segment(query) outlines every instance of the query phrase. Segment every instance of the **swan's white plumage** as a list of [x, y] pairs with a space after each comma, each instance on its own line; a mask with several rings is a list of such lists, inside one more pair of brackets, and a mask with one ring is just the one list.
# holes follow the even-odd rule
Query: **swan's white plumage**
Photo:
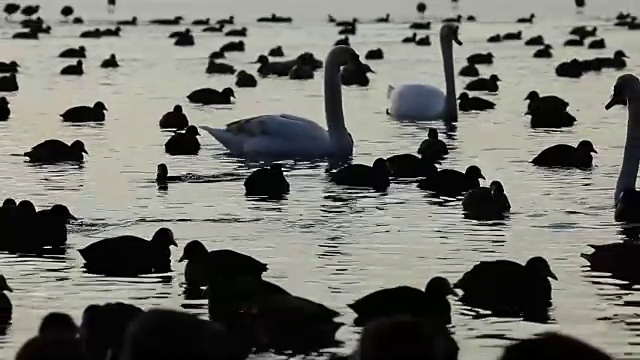
[[445, 110], [446, 96], [441, 90], [434, 86], [419, 84], [404, 84], [392, 90], [390, 95], [391, 103], [389, 110], [390, 115], [398, 119], [415, 120], [436, 120], [441, 118]]
[[320, 157], [328, 152], [332, 145], [326, 130], [318, 124], [311, 120], [288, 114], [270, 114], [240, 120], [229, 123], [225, 129], [219, 129], [206, 126], [200, 127], [209, 133], [235, 156], [249, 156], [256, 155], [314, 157]]
[[276, 114], [264, 115], [238, 120], [230, 123], [223, 129], [201, 126], [234, 155], [246, 158], [276, 157], [283, 159], [306, 159], [311, 160], [325, 158], [339, 158], [352, 156], [353, 150], [353, 138], [346, 129], [342, 105], [342, 98], [340, 78], [340, 70], [342, 66], [350, 63], [361, 64], [357, 53], [351, 48], [347, 46], [335, 46], [329, 53], [325, 62], [324, 91], [326, 130], [314, 121], [301, 117], [288, 114]]

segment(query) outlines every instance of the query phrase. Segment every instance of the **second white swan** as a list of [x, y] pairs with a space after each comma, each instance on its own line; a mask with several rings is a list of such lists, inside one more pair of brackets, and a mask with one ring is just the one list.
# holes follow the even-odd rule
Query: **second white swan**
[[448, 121], [453, 121], [457, 120], [457, 108], [453, 58], [453, 42], [461, 46], [462, 44], [458, 37], [458, 26], [450, 23], [446, 23], [442, 25], [440, 32], [440, 39], [446, 86], [446, 94], [436, 87], [431, 85], [415, 84], [408, 84], [402, 85], [397, 88], [390, 86], [387, 94], [391, 101], [391, 105], [388, 111], [389, 115], [397, 119], [424, 121], [441, 119]]
[[220, 129], [204, 126], [199, 126], [209, 133], [235, 156], [251, 158], [306, 159], [310, 160], [330, 157], [343, 158], [350, 157], [353, 152], [353, 138], [346, 128], [342, 106], [342, 96], [340, 78], [340, 70], [342, 66], [349, 64], [360, 65], [359, 55], [351, 48], [346, 46], [336, 46], [327, 55], [324, 73], [324, 85], [325, 113], [327, 126], [326, 130], [315, 122], [305, 118], [287, 114], [279, 114], [263, 115], [231, 122], [224, 129]]
[[605, 109], [608, 110], [617, 105], [627, 105], [628, 109], [628, 116], [627, 131], [623, 159], [615, 190], [614, 197], [615, 213], [614, 217], [616, 221], [637, 223], [640, 222], [640, 192], [635, 188], [638, 173], [640, 157], [640, 79], [631, 73], [619, 76], [614, 87], [612, 96], [610, 101], [605, 105]]

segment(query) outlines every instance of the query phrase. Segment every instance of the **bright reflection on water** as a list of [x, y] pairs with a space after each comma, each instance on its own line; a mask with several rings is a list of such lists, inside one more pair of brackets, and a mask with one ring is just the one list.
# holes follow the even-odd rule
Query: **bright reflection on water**
[[[267, 277], [296, 294], [318, 300], [344, 313], [346, 323], [354, 318], [345, 305], [356, 298], [381, 287], [405, 284], [420, 287], [433, 275], [443, 275], [454, 281], [477, 261], [506, 258], [523, 261], [534, 255], [546, 256], [560, 280], [554, 284], [553, 324], [542, 325], [488, 317], [469, 317], [469, 311], [454, 303], [455, 335], [462, 349], [462, 359], [494, 359], [506, 342], [549, 329], [572, 333], [622, 357], [638, 358], [639, 317], [637, 288], [621, 287], [603, 274], [587, 274], [580, 252], [590, 252], [586, 244], [618, 241], [618, 226], [612, 222], [611, 202], [623, 145], [626, 115], [624, 109], [602, 110], [618, 73], [609, 70], [577, 80], [557, 79], [552, 71], [556, 63], [574, 57], [610, 56], [615, 49], [624, 49], [630, 56], [629, 71], [638, 72], [640, 46], [634, 33], [609, 26], [604, 18], [622, 10], [603, 0], [590, 0], [586, 14], [576, 15], [572, 2], [508, 0], [463, 1], [457, 11], [444, 2], [429, 5], [429, 15], [435, 19], [457, 13], [475, 14], [481, 22], [462, 25], [460, 35], [465, 45], [454, 48], [458, 68], [470, 53], [492, 51], [496, 56], [495, 66], [480, 68], [483, 74], [497, 73], [502, 79], [500, 94], [489, 97], [499, 105], [494, 112], [461, 115], [458, 125], [444, 137], [453, 150], [443, 166], [462, 169], [471, 164], [479, 165], [489, 180], [502, 180], [514, 208], [510, 220], [481, 224], [462, 218], [460, 204], [432, 198], [409, 184], [394, 184], [386, 194], [344, 190], [326, 182], [323, 164], [285, 164], [293, 194], [282, 202], [259, 202], [243, 198], [242, 181], [172, 185], [167, 192], [159, 192], [153, 182], [157, 162], [166, 162], [173, 173], [249, 173], [250, 166], [224, 155], [224, 150], [205, 133], [199, 157], [168, 157], [161, 147], [168, 135], [157, 130], [158, 118], [180, 102], [193, 124], [221, 125], [240, 117], [272, 112], [288, 112], [323, 121], [321, 72], [313, 82], [262, 79], [257, 89], [237, 89], [238, 104], [220, 108], [193, 106], [184, 102], [189, 91], [206, 86], [220, 88], [232, 84], [232, 76], [205, 76], [206, 56], [227, 40], [216, 34], [196, 34], [196, 47], [183, 49], [172, 46], [167, 33], [184, 27], [141, 27], [124, 29], [122, 38], [79, 40], [79, 32], [136, 15], [140, 18], [181, 15], [187, 18], [236, 16], [240, 25], [249, 25], [246, 53], [230, 53], [228, 61], [241, 69], [256, 71], [249, 62], [279, 43], [290, 57], [307, 50], [322, 58], [338, 37], [334, 28], [324, 23], [324, 16], [373, 18], [388, 12], [405, 24], [362, 25], [352, 43], [360, 53], [380, 45], [388, 59], [370, 63], [376, 72], [368, 89], [344, 89], [347, 123], [356, 141], [356, 161], [370, 163], [375, 157], [415, 151], [430, 125], [446, 133], [442, 124], [398, 123], [385, 116], [387, 84], [415, 81], [443, 84], [439, 49], [399, 44], [399, 39], [410, 34], [406, 22], [415, 20], [413, 0], [385, 3], [331, 1], [294, 3], [284, 0], [256, 2], [223, 0], [153, 1], [119, 2], [116, 15], [106, 14], [106, 4], [68, 1], [88, 23], [80, 26], [57, 24], [63, 0], [44, 3], [44, 17], [53, 19], [54, 33], [37, 42], [7, 40], [16, 28], [0, 22], [0, 60], [20, 62], [20, 94], [10, 97], [14, 116], [0, 127], [2, 197], [29, 198], [39, 207], [65, 202], [83, 223], [71, 229], [68, 254], [43, 259], [2, 255], [0, 269], [16, 292], [11, 295], [15, 308], [13, 325], [1, 337], [0, 358], [10, 358], [21, 343], [34, 333], [41, 317], [50, 310], [66, 311], [78, 318], [87, 304], [124, 300], [147, 308], [157, 306], [180, 308], [205, 316], [206, 305], [181, 298], [182, 264], [174, 263], [174, 274], [127, 280], [84, 275], [76, 249], [105, 237], [126, 234], [150, 237], [161, 225], [172, 228], [181, 246], [197, 238], [212, 249], [230, 247], [269, 263]], [[530, 130], [524, 115], [524, 96], [532, 89], [565, 97], [579, 121], [575, 128], [559, 131]], [[557, 171], [535, 169], [526, 162], [546, 146], [562, 142], [574, 144], [588, 137], [598, 150], [593, 171]], [[19, 154], [46, 138], [83, 139], [91, 155], [83, 167], [42, 167], [25, 165]], [[93, 103], [100, 98], [110, 109], [105, 126], [63, 126], [56, 116], [69, 106]], [[556, 47], [554, 60], [531, 59], [532, 49], [517, 42], [486, 44], [488, 35], [522, 29], [525, 37], [541, 34]], [[560, 47], [571, 25], [597, 25], [610, 50]], [[60, 67], [73, 61], [55, 58], [62, 49], [83, 44], [87, 47], [86, 75], [80, 79], [57, 76]], [[255, 24], [254, 18], [273, 12], [296, 18], [293, 25]], [[98, 69], [99, 62], [113, 52], [123, 67], [113, 71]], [[535, 25], [515, 25], [512, 20], [535, 11], [540, 19]], [[338, 333], [351, 348], [358, 332], [347, 326]], [[174, 262], [180, 256], [181, 247], [173, 255]]]

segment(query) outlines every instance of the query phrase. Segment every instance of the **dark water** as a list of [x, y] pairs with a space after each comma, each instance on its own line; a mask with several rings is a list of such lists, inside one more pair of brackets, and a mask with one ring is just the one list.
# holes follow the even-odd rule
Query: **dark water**
[[[444, 166], [459, 169], [477, 163], [489, 180], [498, 179], [504, 183], [514, 210], [509, 221], [485, 224], [462, 219], [460, 203], [433, 200], [410, 185], [393, 185], [387, 194], [348, 191], [328, 184], [323, 173], [324, 164], [288, 164], [292, 193], [286, 201], [269, 203], [245, 200], [241, 182], [172, 185], [168, 192], [158, 192], [153, 181], [156, 163], [165, 161], [173, 173], [249, 172], [245, 163], [225, 156], [224, 151], [207, 133], [202, 136], [203, 151], [196, 157], [168, 157], [162, 149], [168, 134], [157, 131], [157, 120], [176, 103], [182, 103], [193, 124], [220, 125], [235, 119], [262, 113], [287, 112], [324, 122], [320, 74], [314, 81], [261, 80], [257, 89], [237, 89], [237, 105], [219, 108], [186, 105], [185, 96], [193, 89], [206, 86], [221, 88], [233, 83], [233, 76], [205, 76], [206, 56], [228, 40], [217, 34], [196, 34], [196, 47], [184, 49], [174, 47], [166, 34], [181, 27], [141, 26], [124, 30], [122, 39], [78, 39], [79, 32], [136, 15], [142, 20], [160, 16], [219, 17], [235, 14], [239, 24], [250, 27], [246, 53], [229, 53], [230, 64], [255, 72], [254, 57], [279, 43], [291, 57], [308, 49], [323, 58], [337, 36], [336, 29], [323, 22], [327, 12], [340, 17], [390, 15], [405, 22], [415, 20], [414, 1], [404, 0], [390, 3], [274, 0], [267, 2], [231, 1], [120, 1], [116, 14], [107, 14], [105, 2], [68, 1], [88, 23], [77, 26], [57, 24], [62, 0], [44, 3], [43, 16], [51, 20], [55, 32], [38, 42], [8, 40], [17, 27], [0, 21], [0, 60], [16, 59], [21, 65], [19, 94], [10, 96], [14, 116], [0, 127], [1, 197], [29, 198], [40, 208], [62, 201], [83, 220], [84, 226], [72, 227], [67, 255], [43, 259], [2, 255], [0, 269], [16, 292], [11, 295], [15, 308], [13, 325], [1, 339], [0, 358], [10, 359], [18, 346], [34, 332], [41, 317], [50, 310], [67, 311], [78, 319], [84, 307], [95, 302], [128, 301], [146, 308], [156, 306], [179, 308], [187, 303], [181, 298], [182, 264], [175, 263], [172, 277], [125, 280], [84, 275], [76, 249], [104, 237], [125, 234], [150, 237], [159, 226], [172, 227], [180, 246], [199, 238], [210, 248], [232, 247], [269, 263], [268, 278], [297, 294], [322, 302], [344, 313], [348, 323], [353, 317], [344, 304], [380, 287], [404, 284], [422, 287], [429, 277], [440, 274], [454, 280], [480, 260], [507, 258], [523, 261], [535, 254], [547, 257], [560, 280], [554, 286], [553, 324], [542, 325], [495, 318], [471, 319], [458, 303], [454, 305], [455, 335], [462, 349], [461, 359], [493, 359], [508, 340], [552, 329], [577, 335], [621, 357], [638, 358], [639, 297], [635, 290], [620, 290], [612, 279], [587, 273], [579, 253], [588, 251], [587, 243], [607, 243], [619, 240], [611, 209], [613, 190], [621, 158], [626, 119], [624, 109], [603, 110], [618, 72], [606, 71], [576, 80], [555, 78], [554, 65], [572, 57], [610, 56], [615, 49], [623, 49], [631, 56], [628, 72], [637, 72], [640, 54], [638, 34], [606, 25], [617, 10], [640, 10], [636, 2], [589, 1], [586, 14], [576, 15], [572, 1], [461, 0], [460, 9], [453, 11], [445, 0], [429, 6], [430, 17], [438, 18], [457, 13], [477, 15], [481, 23], [462, 25], [460, 36], [465, 45], [455, 48], [456, 65], [462, 65], [467, 54], [490, 50], [498, 57], [494, 66], [480, 69], [486, 75], [496, 72], [502, 79], [500, 94], [491, 97], [499, 106], [492, 113], [461, 115], [456, 131], [447, 135], [447, 142], [454, 150]], [[405, 24], [362, 25], [351, 44], [361, 52], [380, 45], [388, 59], [370, 63], [376, 72], [369, 88], [344, 90], [347, 124], [356, 141], [356, 161], [370, 163], [375, 157], [415, 151], [430, 125], [445, 131], [441, 124], [402, 124], [386, 117], [386, 85], [414, 81], [444, 85], [439, 49], [399, 44], [399, 39], [410, 34]], [[575, 128], [559, 131], [533, 131], [524, 116], [524, 96], [532, 89], [565, 97], [579, 121]], [[585, 138], [592, 140], [599, 152], [592, 171], [554, 171], [535, 169], [526, 162], [546, 146], [562, 142], [574, 144]], [[27, 165], [15, 155], [48, 138], [83, 139], [91, 155], [82, 168], [69, 166], [41, 167]], [[556, 47], [554, 60], [531, 59], [532, 49], [517, 42], [489, 45], [484, 40], [493, 33], [523, 29], [525, 37], [541, 34]], [[56, 115], [73, 105], [94, 103], [102, 99], [109, 109], [105, 126], [67, 126]], [[580, 24], [598, 25], [610, 50], [565, 49], [560, 46], [570, 26]], [[58, 76], [59, 68], [74, 61], [55, 58], [62, 49], [83, 44], [89, 49], [84, 78]], [[274, 12], [295, 16], [293, 25], [256, 25], [254, 18]], [[123, 67], [116, 70], [99, 70], [99, 63], [113, 51]], [[512, 20], [535, 11], [540, 19], [535, 25], [515, 25]], [[351, 347], [358, 333], [347, 326], [338, 333]], [[207, 307], [200, 301], [200, 307], [188, 302], [189, 311], [204, 315]]]

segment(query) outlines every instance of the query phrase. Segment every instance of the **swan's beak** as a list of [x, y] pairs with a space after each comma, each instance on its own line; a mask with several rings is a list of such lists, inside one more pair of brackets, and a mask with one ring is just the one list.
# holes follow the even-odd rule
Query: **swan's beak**
[[627, 105], [627, 103], [626, 98], [620, 96], [616, 96], [615, 93], [611, 98], [609, 102], [605, 105], [605, 110], [608, 110], [617, 105]]
[[457, 45], [462, 46], [463, 44], [460, 39], [456, 36], [453, 39], [453, 40]]

